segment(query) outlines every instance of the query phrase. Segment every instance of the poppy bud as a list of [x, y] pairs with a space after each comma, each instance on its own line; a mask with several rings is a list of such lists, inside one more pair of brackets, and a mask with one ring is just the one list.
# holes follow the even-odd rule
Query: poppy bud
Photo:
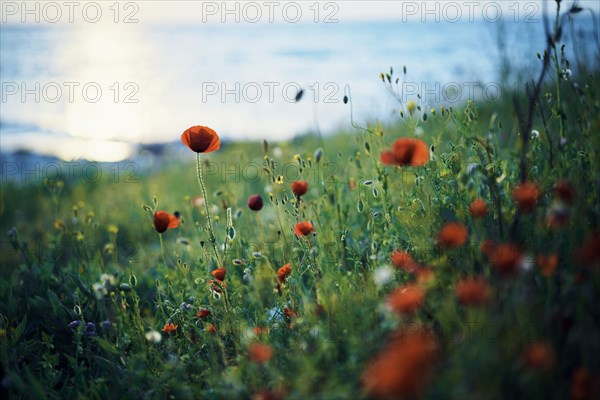
[[308, 183], [305, 181], [296, 181], [291, 184], [291, 186], [292, 190], [295, 195], [299, 197], [303, 195], [307, 192], [308, 188]]
[[256, 194], [255, 195], [251, 195], [248, 199], [247, 203], [249, 208], [254, 211], [258, 211], [262, 209], [263, 205], [263, 201], [260, 195]]

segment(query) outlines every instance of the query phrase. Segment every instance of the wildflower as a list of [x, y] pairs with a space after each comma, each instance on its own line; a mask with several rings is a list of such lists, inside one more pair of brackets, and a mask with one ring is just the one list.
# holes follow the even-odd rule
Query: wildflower
[[72, 321], [67, 325], [70, 329], [74, 329], [80, 326], [82, 322], [81, 320], [76, 320]]
[[197, 314], [197, 317], [201, 318], [205, 318], [211, 315], [211, 311], [207, 309], [200, 309]]
[[554, 185], [554, 193], [556, 197], [566, 203], [571, 204], [574, 200], [576, 196], [576, 191], [571, 183], [565, 180], [558, 180]]
[[217, 268], [211, 272], [211, 274], [216, 280], [221, 282], [225, 280], [226, 273], [226, 269], [224, 268]]
[[384, 165], [413, 166], [424, 166], [429, 160], [429, 148], [427, 144], [421, 140], [412, 138], [400, 138], [393, 143], [391, 151], [384, 151], [380, 156], [381, 160]]
[[570, 220], [570, 216], [569, 211], [566, 206], [563, 202], [559, 200], [553, 201], [551, 206], [548, 210], [547, 219], [547, 224], [549, 228], [554, 229], [558, 229], [567, 225]]
[[532, 212], [541, 194], [540, 187], [536, 183], [530, 182], [526, 182], [519, 185], [514, 189], [512, 193], [513, 199], [517, 202], [517, 206], [520, 210], [526, 212]]
[[284, 310], [284, 314], [286, 317], [291, 319], [292, 317], [297, 318], [298, 316], [297, 312], [295, 310], [288, 307], [285, 307]]
[[285, 265], [278, 269], [277, 274], [278, 275], [278, 279], [281, 283], [285, 283], [286, 282], [286, 278], [290, 275], [292, 271], [290, 263], [285, 264]]
[[600, 262], [600, 232], [593, 232], [590, 236], [584, 243], [584, 244], [577, 249], [575, 258], [578, 263], [586, 265], [597, 264]]
[[96, 327], [94, 323], [90, 322], [89, 322], [85, 324], [85, 334], [86, 336], [91, 337], [96, 336], [97, 332], [96, 331]]
[[268, 361], [273, 357], [273, 351], [270, 345], [258, 343], [253, 343], [249, 345], [248, 354], [249, 360], [255, 363], [260, 364], [264, 363]]
[[160, 333], [155, 330], [151, 330], [145, 334], [145, 337], [147, 341], [153, 344], [159, 344], [162, 339], [162, 337]]
[[302, 180], [303, 181], [295, 181], [291, 184], [291, 188], [294, 194], [298, 197], [300, 197], [306, 193], [308, 189], [308, 184], [307, 182]]
[[468, 236], [468, 232], [466, 226], [460, 223], [454, 222], [450, 222], [443, 226], [439, 233], [438, 232], [437, 241], [438, 245], [445, 248], [458, 247], [462, 246], [466, 241]]
[[485, 216], [488, 212], [488, 207], [486, 203], [483, 199], [479, 198], [477, 198], [470, 204], [469, 209], [469, 210], [471, 214], [474, 218], [481, 218]]
[[154, 215], [154, 227], [158, 233], [162, 233], [169, 229], [178, 227], [179, 223], [178, 212], [172, 215], [164, 211], [156, 211]]
[[534, 257], [530, 254], [525, 254], [520, 257], [518, 264], [518, 266], [522, 271], [526, 272], [530, 271], [533, 267], [535, 263]]
[[207, 332], [211, 334], [216, 334], [217, 332], [217, 330], [215, 326], [211, 323], [211, 325], [210, 323], [206, 329]]
[[263, 201], [261, 196], [257, 194], [254, 194], [249, 197], [247, 201], [247, 204], [250, 209], [254, 211], [260, 211], [263, 207]]
[[308, 221], [302, 221], [304, 222], [299, 222], [295, 224], [294, 229], [296, 235], [299, 236], [306, 236], [313, 232], [314, 231], [312, 223]]
[[549, 343], [545, 342], [535, 342], [528, 346], [523, 353], [523, 360], [526, 367], [531, 370], [550, 370], [555, 364], [555, 354], [553, 349]]
[[257, 336], [260, 336], [264, 334], [269, 334], [270, 331], [268, 326], [263, 327], [257, 326], [252, 328], [252, 333]]
[[171, 321], [170, 323], [165, 324], [162, 329], [163, 332], [170, 333], [175, 331], [178, 327], [178, 325], [174, 325]]
[[558, 258], [557, 254], [552, 254], [548, 255], [541, 255], [535, 258], [538, 265], [543, 276], [548, 277], [552, 276], [554, 273], [558, 264]]
[[102, 299], [106, 294], [107, 296], [108, 292], [103, 283], [95, 283], [92, 285], [93, 291], [97, 299]]
[[180, 311], [189, 311], [191, 309], [192, 305], [185, 302], [182, 302], [180, 305]]
[[384, 285], [392, 279], [394, 273], [393, 269], [386, 265], [381, 267], [380, 267], [375, 270], [373, 275], [373, 279], [375, 283], [378, 287], [380, 287]]
[[417, 285], [413, 284], [408, 284], [398, 288], [389, 295], [386, 301], [388, 307], [393, 311], [401, 315], [410, 315], [415, 313], [422, 305], [425, 297], [425, 293], [424, 289]]
[[491, 294], [490, 286], [484, 278], [480, 277], [471, 277], [462, 279], [458, 282], [455, 289], [457, 298], [462, 305], [469, 306], [481, 306], [488, 302]]
[[504, 276], [513, 274], [517, 271], [522, 255], [520, 248], [514, 244], [499, 244], [490, 250], [489, 257], [492, 266], [499, 274]]
[[200, 208], [204, 206], [204, 201], [205, 203], [204, 197], [203, 197], [199, 195], [193, 198], [192, 201], [193, 206]]
[[104, 273], [100, 275], [100, 281], [111, 286], [115, 286], [117, 282], [116, 278], [113, 276], [115, 275], [109, 274]]
[[572, 400], [585, 400], [597, 398], [600, 391], [600, 386], [598, 378], [594, 376], [586, 369], [581, 367], [576, 369], [573, 375], [570, 390], [570, 395]]
[[404, 270], [408, 272], [412, 272], [416, 266], [416, 264], [410, 254], [404, 251], [395, 250], [392, 253], [390, 258], [392, 263], [396, 268]]
[[537, 139], [538, 138], [540, 133], [536, 130], [532, 130], [531, 133], [530, 137], [533, 139]]
[[393, 338], [383, 350], [370, 363], [362, 375], [362, 386], [371, 398], [411, 398], [418, 397], [426, 388], [434, 373], [437, 359], [438, 345], [433, 335], [427, 333], [424, 329], [420, 328], [417, 332]]
[[183, 132], [181, 136], [181, 140], [188, 148], [197, 153], [207, 153], [221, 149], [220, 148], [220, 139], [217, 133], [213, 129], [203, 126], [193, 126]]
[[409, 101], [408, 100], [407, 106], [407, 110], [408, 110], [410, 115], [412, 115], [416, 109], [417, 107], [417, 103], [413, 100]]

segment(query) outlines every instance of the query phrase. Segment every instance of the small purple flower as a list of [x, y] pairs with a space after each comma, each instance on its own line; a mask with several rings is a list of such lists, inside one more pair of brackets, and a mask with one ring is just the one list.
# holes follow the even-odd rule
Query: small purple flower
[[68, 325], [69, 328], [74, 329], [80, 326], [82, 322], [81, 320], [75, 320], [71, 322]]
[[87, 322], [85, 326], [85, 332], [86, 336], [90, 337], [92, 336], [96, 336], [96, 327], [94, 323], [90, 322]]
[[191, 309], [192, 305], [185, 302], [182, 302], [179, 307], [181, 311], [189, 311]]

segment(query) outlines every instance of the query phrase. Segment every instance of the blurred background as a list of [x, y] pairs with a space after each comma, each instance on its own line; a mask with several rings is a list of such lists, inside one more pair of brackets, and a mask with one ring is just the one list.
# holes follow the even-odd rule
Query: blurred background
[[[461, 105], [472, 97], [494, 102], [501, 90], [507, 90], [530, 79], [529, 68], [537, 63], [535, 52], [544, 50], [542, 17], [556, 11], [552, 0], [546, 9], [541, 1], [499, 2], [322, 1], [318, 2], [190, 2], [186, 1], [80, 2], [72, 8], [56, 2], [6, 2], [2, 2], [0, 69], [1, 81], [0, 144], [4, 161], [52, 159], [115, 162], [136, 157], [143, 151], [178, 141], [182, 130], [197, 123], [215, 128], [224, 140], [287, 139], [308, 132], [332, 133], [350, 128], [350, 107], [341, 101], [349, 93], [356, 123], [390, 122], [398, 118], [399, 106], [379, 75], [394, 67], [395, 75], [402, 77], [404, 65], [408, 74], [397, 83], [402, 102], [414, 100], [425, 106]], [[564, 35], [574, 37], [581, 54], [565, 49], [570, 58], [579, 57], [597, 64], [598, 34], [592, 14], [586, 10]], [[598, 12], [598, 1], [580, 1], [581, 6]], [[563, 2], [564, 9], [573, 2]]]

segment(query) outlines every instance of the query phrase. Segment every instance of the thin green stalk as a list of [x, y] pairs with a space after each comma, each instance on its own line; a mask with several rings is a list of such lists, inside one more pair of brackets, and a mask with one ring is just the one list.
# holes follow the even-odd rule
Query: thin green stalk
[[204, 201], [205, 206], [207, 215], [209, 235], [209, 241], [212, 245], [216, 260], [220, 266], [220, 260], [217, 248], [216, 239], [213, 229], [211, 216], [207, 198], [205, 186], [203, 178], [200, 157], [200, 153], [197, 153], [196, 161], [197, 169], [197, 174], [198, 180], [201, 190]]

